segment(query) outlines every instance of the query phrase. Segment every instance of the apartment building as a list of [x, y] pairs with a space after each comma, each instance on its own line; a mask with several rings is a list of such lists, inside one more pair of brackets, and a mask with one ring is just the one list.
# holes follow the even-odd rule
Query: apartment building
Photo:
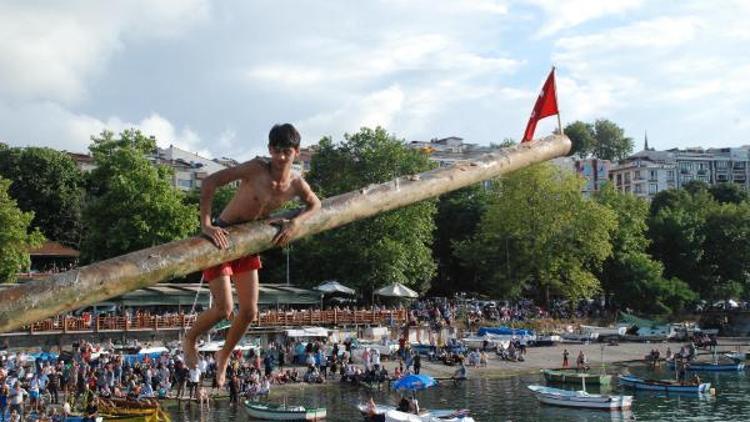
[[672, 149], [665, 151], [656, 151], [652, 149], [645, 149], [632, 155], [611, 168], [609, 178], [618, 190], [649, 199], [659, 192], [669, 189], [681, 187], [692, 181], [700, 181], [709, 184], [726, 183], [737, 183], [746, 189], [750, 187], [748, 175], [750, 156], [750, 147], [744, 146], [737, 148], [714, 148], [706, 149], [700, 148]]

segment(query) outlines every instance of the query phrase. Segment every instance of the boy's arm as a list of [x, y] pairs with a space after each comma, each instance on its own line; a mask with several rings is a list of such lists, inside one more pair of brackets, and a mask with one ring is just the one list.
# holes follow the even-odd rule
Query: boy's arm
[[296, 233], [301, 223], [307, 219], [320, 209], [321, 203], [318, 197], [312, 190], [307, 182], [301, 177], [294, 181], [296, 194], [306, 205], [306, 208], [291, 219], [285, 219], [272, 222], [272, 224], [280, 224], [280, 229], [272, 241], [277, 245], [282, 246], [287, 244]]
[[216, 246], [223, 249], [229, 247], [228, 238], [228, 232], [224, 229], [213, 225], [211, 218], [212, 201], [217, 188], [246, 177], [251, 174], [256, 165], [254, 159], [237, 166], [228, 168], [209, 175], [203, 182], [201, 187], [200, 206], [200, 218], [201, 230], [203, 234], [213, 241]]

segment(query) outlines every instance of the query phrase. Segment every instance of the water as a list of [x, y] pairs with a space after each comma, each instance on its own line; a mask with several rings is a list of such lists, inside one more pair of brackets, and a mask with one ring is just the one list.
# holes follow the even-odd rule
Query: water
[[[615, 386], [612, 392], [634, 394], [635, 398], [632, 411], [625, 413], [579, 410], [555, 407], [539, 404], [526, 386], [530, 384], [545, 384], [541, 376], [533, 375], [494, 379], [473, 379], [456, 386], [449, 383], [418, 393], [420, 405], [427, 408], [469, 408], [477, 422], [504, 421], [622, 421], [627, 420], [650, 421], [741, 421], [750, 420], [750, 401], [746, 400], [750, 392], [750, 379], [744, 372], [734, 373], [701, 373], [703, 382], [711, 382], [717, 389], [717, 396], [668, 395], [649, 392], [635, 392]], [[327, 407], [330, 422], [350, 422], [363, 420], [354, 405], [369, 400], [370, 394], [365, 389], [333, 382], [324, 386], [295, 386], [273, 393], [271, 401], [282, 401], [285, 394], [288, 402]], [[230, 405], [226, 400], [214, 403], [210, 412], [200, 412], [196, 405], [180, 408], [174, 403], [168, 404], [167, 409], [177, 422], [212, 421], [247, 421], [248, 417], [241, 406]], [[375, 402], [395, 405], [399, 397], [396, 392], [372, 392]], [[630, 367], [630, 371], [635, 374], [664, 378], [671, 376], [667, 369], [662, 369], [652, 372], [640, 367]], [[594, 386], [588, 392], [599, 392]]]

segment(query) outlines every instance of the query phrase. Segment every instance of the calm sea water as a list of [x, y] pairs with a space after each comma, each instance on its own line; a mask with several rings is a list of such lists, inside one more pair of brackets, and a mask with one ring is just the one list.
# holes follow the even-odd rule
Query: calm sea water
[[[532, 384], [544, 384], [543, 377], [535, 375], [496, 379], [474, 379], [457, 386], [443, 385], [418, 393], [421, 407], [430, 408], [469, 408], [477, 421], [485, 422], [504, 421], [620, 421], [629, 420], [652, 421], [750, 421], [750, 375], [741, 372], [733, 373], [701, 374], [703, 380], [711, 382], [717, 389], [717, 396], [665, 395], [660, 393], [638, 392], [627, 392], [635, 395], [632, 412], [620, 413], [567, 409], [539, 404], [525, 386]], [[395, 404], [399, 397], [397, 393], [387, 392], [368, 392], [361, 388], [334, 383], [321, 387], [305, 387], [272, 393], [271, 401], [282, 401], [285, 394], [288, 402], [327, 407], [330, 422], [350, 422], [362, 420], [354, 405], [368, 399], [371, 393], [377, 402]], [[245, 421], [249, 419], [242, 406], [229, 405], [227, 401], [217, 401], [210, 412], [200, 412], [195, 404], [189, 407], [171, 403], [166, 407], [176, 422], [213, 421]], [[666, 378], [672, 374], [666, 369], [658, 369], [654, 372], [638, 366], [628, 368], [631, 373]], [[612, 391], [619, 393], [624, 391], [616, 385]], [[595, 388], [588, 388], [589, 392], [600, 392]]]

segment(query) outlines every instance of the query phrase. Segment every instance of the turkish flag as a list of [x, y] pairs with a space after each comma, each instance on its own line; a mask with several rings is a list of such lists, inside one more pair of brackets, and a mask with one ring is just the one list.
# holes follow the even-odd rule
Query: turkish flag
[[546, 117], [558, 114], [559, 112], [557, 103], [555, 81], [554, 73], [555, 69], [553, 67], [538, 97], [533, 109], [521, 143], [532, 141], [535, 130], [538, 121]]

